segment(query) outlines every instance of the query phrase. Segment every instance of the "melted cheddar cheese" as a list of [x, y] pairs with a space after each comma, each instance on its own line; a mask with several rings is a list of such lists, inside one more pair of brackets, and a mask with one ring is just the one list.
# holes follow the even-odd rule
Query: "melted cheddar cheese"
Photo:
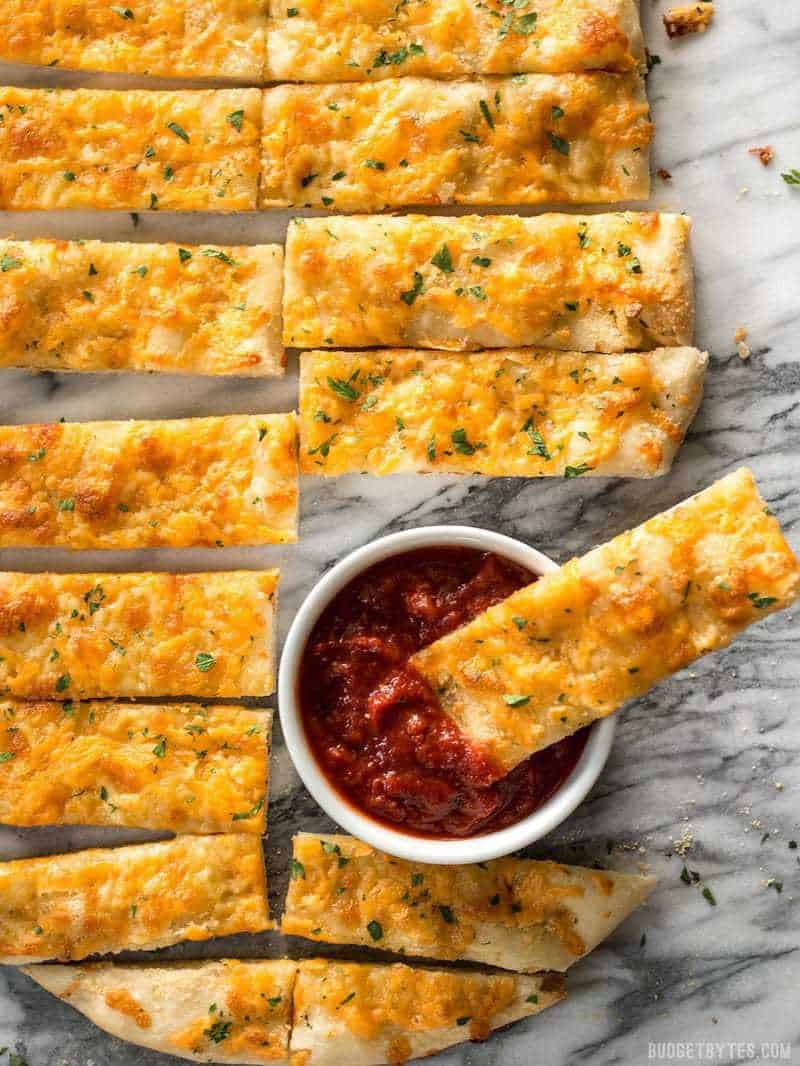
[[280, 320], [283, 250], [277, 245], [229, 247], [35, 240], [30, 242], [0, 239], [0, 366], [72, 371], [152, 371], [213, 375], [274, 376], [285, 372]]
[[62, 89], [50, 90], [3, 87], [0, 92], [0, 209], [31, 210], [74, 208], [141, 210], [199, 210], [230, 211], [255, 209], [258, 183], [261, 93], [257, 90], [174, 91]]
[[438, 866], [399, 860], [379, 852], [351, 837], [301, 834], [294, 838], [294, 863], [281, 928], [284, 933], [327, 942], [364, 945], [400, 953], [447, 960], [471, 960], [520, 971], [551, 969], [563, 970], [605, 938], [652, 890], [654, 879], [553, 863], [509, 858], [474, 865]]
[[304, 472], [332, 476], [355, 472], [383, 475], [405, 472], [482, 474], [492, 476], [656, 476], [667, 472], [700, 403], [707, 356], [694, 349], [659, 349], [648, 354], [591, 355], [534, 350], [449, 354], [401, 350], [377, 352], [310, 352], [301, 356], [301, 465]]
[[300, 963], [294, 991], [294, 1024], [291, 1037], [292, 1062], [309, 1066], [340, 1066], [345, 1062], [404, 1062], [470, 1039], [485, 1039], [493, 1029], [545, 1009], [564, 997], [563, 980], [554, 975], [532, 977], [418, 969], [400, 964], [388, 965], [340, 962], [335, 960], [315, 959]]
[[293, 413], [261, 416], [229, 416], [167, 421], [98, 422], [0, 427], [0, 546], [58, 545], [75, 549], [257, 545], [297, 540], [297, 430]]
[[532, 753], [605, 716], [702, 655], [727, 646], [738, 633], [770, 613], [788, 607], [800, 594], [800, 564], [782, 535], [779, 524], [761, 499], [750, 471], [742, 468], [676, 507], [619, 536], [522, 589], [457, 630], [418, 652], [410, 661], [439, 694], [443, 710], [506, 771]]
[[245, 832], [259, 834], [264, 832], [268, 784], [268, 755], [272, 713], [230, 706], [193, 704], [152, 706], [134, 703], [1, 701], [0, 706], [0, 823], [21, 826], [50, 825], [114, 825], [166, 830], [178, 833]]
[[500, 0], [419, 0], [404, 4], [390, 0], [272, 0], [267, 41], [267, 80], [320, 82], [373, 80], [398, 75], [425, 75], [442, 78], [475, 73], [560, 73], [602, 69], [626, 72], [643, 63], [644, 53], [637, 0], [522, 0], [511, 7]]
[[224, 959], [182, 963], [116, 965], [108, 963], [65, 966], [56, 965], [27, 967], [24, 972], [40, 985], [81, 1012], [108, 1033], [137, 1045], [196, 1062], [249, 1063], [288, 1063], [293, 989], [298, 964], [288, 959], [251, 960]]
[[283, 85], [264, 92], [261, 206], [322, 206], [338, 211], [371, 211], [411, 204], [497, 204], [599, 202], [646, 199], [649, 194], [648, 148], [653, 132], [640, 76], [569, 74], [443, 82], [417, 78], [398, 78], [373, 84], [314, 86]]
[[693, 279], [688, 247], [690, 224], [686, 217], [653, 213], [622, 213], [590, 216], [550, 214], [529, 218], [515, 216], [403, 217], [360, 216], [293, 220], [287, 234], [284, 304], [284, 342], [304, 348], [392, 346], [467, 349], [537, 345], [563, 350], [614, 352], [690, 343], [693, 327]]
[[220, 697], [266, 696], [274, 691], [274, 622], [277, 605], [278, 570], [175, 574], [165, 573], [0, 573], [0, 696], [66, 700], [86, 698], [175, 696]]
[[54, 959], [69, 961], [93, 954], [135, 949], [155, 949], [185, 940], [199, 940], [241, 932], [258, 932], [270, 927], [261, 840], [251, 834], [179, 837], [172, 841], [108, 849], [98, 849], [0, 863], [0, 961], [18, 963]]
[[169, 77], [226, 77], [259, 81], [263, 74], [266, 52], [267, 0], [139, 0], [117, 6], [100, 0], [4, 0], [0, 14], [1, 53], [4, 60], [73, 69], [157, 75]]

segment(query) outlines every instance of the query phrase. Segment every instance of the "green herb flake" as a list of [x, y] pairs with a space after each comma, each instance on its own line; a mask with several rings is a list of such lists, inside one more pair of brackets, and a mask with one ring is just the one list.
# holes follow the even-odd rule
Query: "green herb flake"
[[383, 936], [383, 929], [379, 921], [373, 919], [368, 923], [366, 927], [373, 941], [379, 941]]
[[462, 1027], [466, 1025], [470, 1022], [471, 1018], [470, 1016], [463, 1016], [456, 1019], [456, 1024]]
[[531, 697], [528, 695], [504, 695], [503, 699], [506, 704], [511, 707], [518, 707], [523, 706], [529, 703]]
[[244, 111], [240, 109], [232, 112], [226, 116], [226, 120], [237, 132], [241, 132], [244, 118]]
[[554, 133], [553, 131], [548, 131], [548, 137], [551, 145], [556, 151], [565, 156], [568, 156], [570, 152], [570, 146], [568, 141]]
[[491, 130], [495, 130], [495, 123], [490, 111], [489, 106], [486, 100], [481, 100], [479, 103], [479, 108], [484, 119]]
[[203, 1031], [204, 1035], [217, 1044], [222, 1042], [229, 1037], [233, 1022], [216, 1021], [207, 1029]]
[[56, 692], [64, 692], [69, 688], [72, 682], [71, 676], [67, 673], [64, 673], [56, 680]]
[[165, 737], [161, 735], [152, 750], [152, 753], [158, 758], [165, 758], [167, 747], [167, 742]]
[[701, 893], [704, 899], [712, 906], [717, 906], [717, 902], [714, 895], [712, 891], [708, 886], [704, 886]]
[[0, 271], [4, 273], [19, 268], [23, 265], [21, 260], [4, 254], [0, 260]]
[[441, 248], [435, 254], [431, 259], [431, 263], [444, 273], [453, 273], [453, 267], [451, 255], [447, 244], [443, 244]]
[[15, 753], [10, 751], [4, 751], [0, 753], [0, 764], [11, 761], [15, 757]]
[[292, 880], [305, 879], [306, 875], [305, 866], [298, 860], [292, 857], [290, 869], [290, 876]]
[[401, 298], [407, 305], [411, 306], [419, 295], [424, 292], [424, 280], [422, 275], [416, 270], [413, 275], [413, 285], [412, 289], [405, 291], [401, 293]]
[[481, 256], [475, 256], [472, 261], [473, 264], [481, 267], [488, 268], [491, 264], [492, 260], [490, 258]]
[[567, 479], [578, 477], [592, 470], [594, 468], [585, 464], [581, 464], [576, 466], [565, 466], [564, 477]]
[[748, 598], [758, 610], [762, 610], [766, 609], [777, 602], [777, 597], [767, 596], [763, 596], [756, 592], [748, 593]]
[[213, 654], [205, 652], [199, 652], [195, 658], [195, 664], [198, 670], [203, 673], [209, 672], [216, 664], [216, 660]]
[[190, 137], [184, 129], [175, 121], [171, 121], [166, 124], [166, 128], [168, 129], [185, 142], [190, 144]]
[[125, 20], [134, 20], [134, 14], [131, 8], [111, 5], [110, 10]]
[[328, 377], [327, 382], [330, 389], [339, 397], [349, 402], [354, 402], [359, 399], [360, 393], [347, 381], [338, 378]]
[[232, 821], [240, 821], [249, 819], [256, 816], [261, 810], [264, 804], [264, 797], [261, 797], [253, 806], [250, 810], [243, 812], [237, 812], [232, 815]]

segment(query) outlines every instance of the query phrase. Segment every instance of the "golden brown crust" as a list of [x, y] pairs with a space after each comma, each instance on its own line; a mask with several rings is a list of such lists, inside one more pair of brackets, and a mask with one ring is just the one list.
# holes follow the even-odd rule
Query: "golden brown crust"
[[413, 204], [606, 203], [647, 198], [649, 194], [649, 144], [653, 133], [641, 76], [595, 73], [492, 78], [444, 82], [415, 77], [397, 78], [372, 84], [313, 86], [282, 85], [264, 93], [261, 207], [322, 206], [337, 211], [368, 211]]
[[104, 0], [5, 0], [0, 11], [0, 50], [3, 60], [73, 69], [146, 74], [170, 77], [231, 77], [257, 82], [262, 79], [266, 52], [267, 0], [135, 0], [134, 5], [110, 5]]
[[321, 941], [375, 947], [405, 955], [448, 960], [467, 960], [518, 971], [563, 970], [595, 947], [653, 891], [655, 879], [552, 863], [510, 858], [479, 864], [441, 866], [398, 860], [375, 850], [350, 836], [299, 834], [293, 839], [293, 863], [281, 932]]
[[175, 574], [165, 573], [98, 573], [52, 574], [0, 573], [0, 696], [61, 700], [110, 697], [192, 696], [216, 698], [270, 695], [274, 689], [274, 620], [277, 607], [278, 570]]
[[25, 210], [80, 208], [123, 210], [255, 210], [258, 182], [261, 93], [256, 89], [187, 91], [31, 89], [5, 87], [0, 90], [0, 209]]
[[0, 427], [0, 546], [58, 545], [74, 549], [253, 545], [290, 542], [297, 540], [297, 432], [294, 414], [231, 416], [165, 421], [98, 422]]
[[153, 371], [215, 375], [274, 376], [285, 372], [280, 318], [283, 249], [278, 245], [232, 247], [44, 240], [26, 241], [0, 240], [0, 366], [70, 371]]
[[267, 42], [267, 80], [322, 82], [375, 80], [395, 76], [425, 76], [444, 78], [473, 74], [567, 73], [601, 69], [625, 73], [643, 64], [644, 52], [637, 0], [539, 0], [535, 3], [518, 3], [513, 10], [499, 0], [431, 0], [398, 5], [395, 0], [306, 0], [299, 6], [292, 0], [275, 0], [271, 8]]
[[672, 39], [692, 34], [702, 33], [706, 31], [715, 13], [714, 4], [708, 0], [703, 0], [699, 2], [670, 8], [663, 17], [663, 21], [668, 37]]
[[563, 350], [611, 352], [690, 344], [693, 327], [693, 275], [688, 247], [690, 223], [684, 216], [632, 212], [589, 216], [546, 214], [530, 218], [506, 215], [447, 218], [412, 215], [399, 217], [361, 216], [293, 220], [287, 234], [284, 304], [284, 342], [302, 348], [398, 346], [460, 350], [535, 345]]
[[520, 1018], [535, 1014], [565, 997], [563, 980], [549, 975], [533, 977], [420, 969], [407, 966], [350, 963], [314, 958], [300, 963], [294, 993], [294, 1025], [291, 1038], [292, 1066], [340, 1066], [345, 1062], [355, 1066], [379, 1063], [400, 1063], [430, 1054], [468, 1039], [485, 1040], [492, 1030]]
[[577, 471], [587, 476], [655, 476], [667, 473], [700, 402], [707, 356], [691, 348], [613, 355], [553, 352], [539, 349], [505, 350], [477, 354], [437, 353], [392, 349], [380, 352], [312, 352], [301, 355], [301, 466], [305, 473], [332, 476], [355, 472], [383, 475], [403, 472], [476, 473], [492, 476], [569, 476]]
[[704, 654], [728, 645], [738, 633], [769, 613], [786, 608], [800, 595], [800, 564], [784, 538], [779, 525], [759, 495], [750, 470], [739, 469], [683, 503], [565, 565], [496, 605], [462, 628], [421, 650], [410, 660], [440, 695], [443, 709], [507, 771], [524, 758], [614, 710]]
[[266, 897], [266, 882], [260, 838], [245, 834], [206, 836], [183, 836], [171, 841], [108, 849], [97, 849], [0, 863], [0, 960], [17, 964], [50, 959], [75, 960], [89, 955], [133, 949], [154, 949], [187, 940], [202, 940], [231, 933], [261, 931], [270, 927]]
[[21, 826], [50, 825], [113, 825], [168, 830], [176, 833], [263, 832], [266, 820], [271, 712], [220, 705], [145, 705], [136, 703], [0, 701], [0, 823]]

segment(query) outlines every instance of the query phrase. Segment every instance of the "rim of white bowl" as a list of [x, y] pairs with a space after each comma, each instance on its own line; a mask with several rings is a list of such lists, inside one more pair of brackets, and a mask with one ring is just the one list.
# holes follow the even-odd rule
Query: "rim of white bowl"
[[557, 570], [557, 564], [543, 553], [514, 538], [479, 527], [436, 525], [386, 535], [350, 552], [319, 580], [300, 606], [287, 635], [280, 662], [278, 685], [278, 704], [283, 734], [291, 759], [304, 784], [321, 808], [341, 827], [359, 839], [397, 858], [435, 864], [467, 864], [505, 856], [539, 839], [561, 824], [585, 798], [601, 773], [610, 752], [616, 726], [614, 715], [594, 723], [579, 761], [567, 779], [541, 807], [518, 822], [497, 831], [461, 839], [443, 839], [417, 836], [377, 821], [351, 804], [328, 780], [310, 748], [302, 722], [297, 697], [298, 672], [307, 641], [316, 622], [331, 600], [357, 575], [389, 557], [427, 547], [470, 547], [496, 553], [541, 575]]

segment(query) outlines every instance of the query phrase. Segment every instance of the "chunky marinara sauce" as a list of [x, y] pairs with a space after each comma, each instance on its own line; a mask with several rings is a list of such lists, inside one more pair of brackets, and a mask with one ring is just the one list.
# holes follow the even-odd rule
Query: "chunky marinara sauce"
[[424, 836], [463, 837], [488, 832], [516, 822], [538, 808], [570, 774], [581, 755], [587, 737], [583, 731], [532, 756], [505, 777], [441, 710], [435, 692], [407, 662], [413, 653], [472, 619], [476, 615], [537, 578], [534, 574], [499, 556], [470, 548], [444, 547], [414, 551], [389, 558], [359, 575], [336, 596], [317, 622], [305, 649], [300, 669], [299, 700], [305, 729], [316, 758], [332, 784], [349, 802], [376, 819]]

